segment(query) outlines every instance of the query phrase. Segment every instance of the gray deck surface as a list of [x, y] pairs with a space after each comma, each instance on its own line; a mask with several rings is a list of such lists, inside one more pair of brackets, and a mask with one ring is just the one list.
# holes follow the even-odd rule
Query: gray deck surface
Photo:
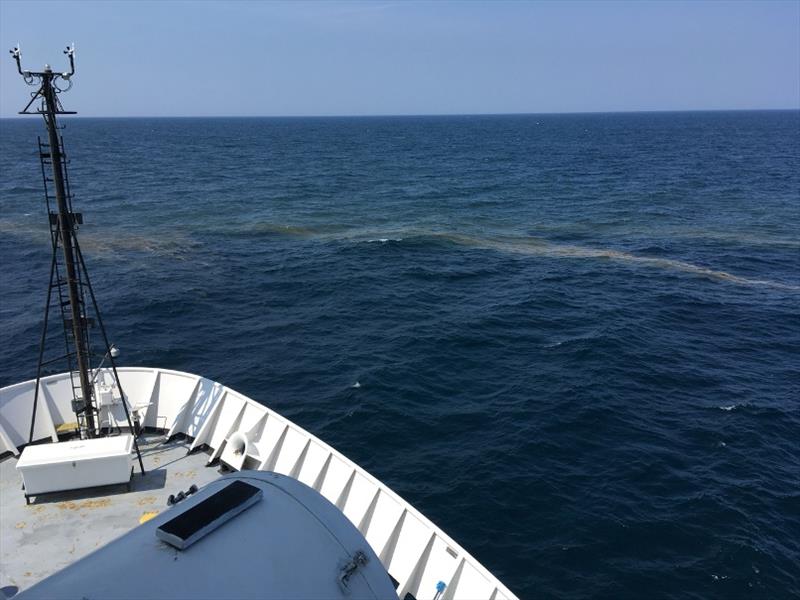
[[131, 460], [136, 466], [130, 493], [124, 485], [109, 486], [54, 493], [32, 498], [30, 505], [26, 505], [20, 477], [15, 468], [17, 459], [10, 456], [0, 461], [0, 589], [6, 592], [25, 589], [132, 529], [144, 519], [167, 509], [167, 496], [186, 490], [193, 484], [200, 487], [220, 477], [217, 467], [205, 467], [209, 455], [202, 452], [187, 456], [188, 443], [177, 439], [165, 445], [163, 435], [149, 434], [139, 440], [146, 471], [144, 478], [139, 472], [138, 462]]

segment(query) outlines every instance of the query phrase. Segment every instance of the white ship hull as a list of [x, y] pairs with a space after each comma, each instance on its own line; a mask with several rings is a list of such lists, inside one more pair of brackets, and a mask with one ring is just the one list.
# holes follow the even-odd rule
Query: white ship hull
[[[209, 453], [208, 464], [218, 459], [236, 469], [244, 468], [276, 472], [296, 479], [315, 489], [342, 511], [366, 539], [396, 584], [398, 596], [403, 599], [409, 594], [418, 600], [479, 599], [496, 600], [517, 598], [502, 583], [444, 532], [386, 486], [341, 454], [303, 429], [261, 404], [223, 385], [196, 375], [163, 369], [132, 367], [118, 369], [129, 407], [137, 413], [142, 426], [165, 432], [167, 438], [184, 434], [190, 441], [190, 450], [203, 449]], [[27, 441], [30, 427], [35, 382], [31, 380], [0, 389], [0, 453], [18, 454]], [[69, 373], [42, 378], [33, 439], [59, 441], [58, 433], [75, 418], [71, 408], [72, 390]], [[105, 386], [102, 375], [96, 392], [103, 406], [101, 426], [127, 426], [118, 392], [112, 385]], [[437, 597], [438, 582], [446, 583], [445, 591]]]

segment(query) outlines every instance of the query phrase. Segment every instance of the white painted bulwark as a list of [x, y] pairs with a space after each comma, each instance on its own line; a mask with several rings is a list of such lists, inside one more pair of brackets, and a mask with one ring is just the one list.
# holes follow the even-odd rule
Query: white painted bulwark
[[131, 475], [131, 455], [133, 444], [133, 437], [130, 433], [119, 436], [25, 446], [16, 467], [22, 476], [27, 496], [65, 490], [124, 483], [129, 482]]

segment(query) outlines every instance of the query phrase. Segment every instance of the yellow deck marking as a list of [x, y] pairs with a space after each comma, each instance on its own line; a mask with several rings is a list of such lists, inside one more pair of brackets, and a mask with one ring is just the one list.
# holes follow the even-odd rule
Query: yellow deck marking
[[143, 513], [141, 517], [139, 519], [139, 523], [142, 524], [150, 520], [159, 514], [158, 511], [149, 511], [144, 513]]

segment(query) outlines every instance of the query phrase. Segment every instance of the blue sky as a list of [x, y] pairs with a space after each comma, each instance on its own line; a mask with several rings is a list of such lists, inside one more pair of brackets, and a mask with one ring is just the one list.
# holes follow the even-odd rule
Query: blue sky
[[0, 39], [5, 58], [0, 59], [0, 116], [13, 116], [26, 102], [27, 90], [5, 51], [20, 42], [24, 66], [37, 69], [49, 61], [61, 69], [63, 45], [76, 42], [78, 71], [73, 90], [63, 97], [64, 104], [86, 116], [310, 115], [437, 114], [779, 108], [800, 108], [800, 1], [721, 2], [307, 2], [41, 2], [0, 0]]

